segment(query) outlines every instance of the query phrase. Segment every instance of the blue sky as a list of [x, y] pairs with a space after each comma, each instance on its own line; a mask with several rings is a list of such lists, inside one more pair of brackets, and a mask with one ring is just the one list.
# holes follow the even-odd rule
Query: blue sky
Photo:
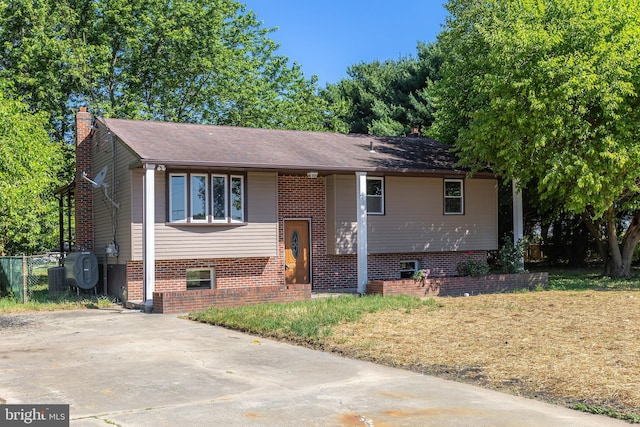
[[320, 88], [327, 83], [335, 83], [347, 76], [347, 67], [362, 62], [382, 61], [416, 54], [417, 41], [429, 42], [434, 41], [445, 20], [447, 13], [440, 0], [315, 0], [239, 0], [254, 11], [267, 27], [279, 27], [270, 37], [281, 45], [279, 53], [300, 64], [306, 76], [318, 75]]

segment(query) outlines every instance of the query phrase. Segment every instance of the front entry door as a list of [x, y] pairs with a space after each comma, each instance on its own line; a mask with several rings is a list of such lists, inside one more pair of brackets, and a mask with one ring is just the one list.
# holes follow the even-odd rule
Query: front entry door
[[310, 252], [309, 225], [309, 221], [305, 220], [285, 220], [285, 280], [286, 284], [306, 284], [310, 283], [310, 264], [311, 256]]

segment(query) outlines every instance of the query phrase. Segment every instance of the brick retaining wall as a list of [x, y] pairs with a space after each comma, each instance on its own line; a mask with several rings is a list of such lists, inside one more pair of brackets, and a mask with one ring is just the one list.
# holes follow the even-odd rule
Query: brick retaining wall
[[229, 288], [176, 291], [154, 292], [153, 297], [153, 312], [166, 314], [173, 313], [185, 313], [190, 311], [203, 310], [211, 306], [222, 307], [227, 307], [270, 302], [289, 302], [310, 299], [311, 295], [311, 284], [301, 284], [299, 285], [260, 286]]
[[548, 283], [548, 273], [544, 272], [537, 273], [513, 274], [496, 274], [476, 277], [468, 276], [454, 276], [429, 278], [423, 283], [412, 279], [394, 280], [372, 280], [367, 285], [367, 293], [387, 295], [408, 295], [421, 297], [428, 296], [460, 296], [466, 293], [472, 295], [492, 293], [509, 292], [523, 289], [532, 290], [538, 287], [546, 287]]

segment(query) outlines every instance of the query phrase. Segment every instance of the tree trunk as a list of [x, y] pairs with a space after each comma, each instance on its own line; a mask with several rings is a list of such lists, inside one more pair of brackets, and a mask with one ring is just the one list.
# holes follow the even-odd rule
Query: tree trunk
[[595, 236], [599, 254], [603, 260], [604, 264], [604, 275], [614, 277], [628, 277], [631, 272], [631, 267], [636, 246], [640, 243], [640, 212], [635, 213], [625, 233], [621, 244], [618, 242], [615, 211], [612, 206], [605, 214], [604, 219], [605, 223], [603, 224], [598, 220], [594, 221], [592, 217], [587, 212], [583, 213], [582, 217], [587, 228], [591, 234]]
[[628, 227], [625, 232], [623, 240], [621, 244], [618, 242], [616, 228], [616, 220], [613, 208], [610, 208], [606, 215], [607, 238], [609, 257], [605, 266], [605, 275], [613, 277], [626, 277], [630, 276], [634, 252], [636, 247], [640, 241], [640, 213], [636, 213], [631, 220]]
[[636, 213], [633, 217], [625, 233], [622, 244], [622, 258], [623, 268], [622, 275], [627, 278], [631, 272], [631, 267], [636, 247], [640, 241], [640, 213]]
[[624, 267], [623, 259], [617, 236], [616, 217], [614, 209], [612, 205], [605, 214], [607, 240], [607, 244], [609, 255], [609, 276], [614, 277], [623, 277], [625, 268]]
[[604, 275], [608, 276], [610, 273], [610, 269], [611, 267], [609, 254], [606, 243], [607, 239], [605, 235], [602, 230], [602, 226], [599, 220], [594, 221], [590, 214], [588, 212], [584, 212], [582, 216], [584, 223], [588, 230], [595, 238], [598, 253], [603, 261], [604, 269]]

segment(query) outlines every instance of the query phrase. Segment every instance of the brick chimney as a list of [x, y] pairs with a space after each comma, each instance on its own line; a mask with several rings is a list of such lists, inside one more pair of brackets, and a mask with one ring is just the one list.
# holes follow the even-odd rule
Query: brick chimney
[[93, 189], [92, 184], [82, 178], [83, 171], [91, 178], [93, 177], [91, 168], [92, 152], [92, 117], [85, 107], [80, 107], [76, 115], [76, 157], [75, 200], [75, 229], [76, 251], [93, 251]]

